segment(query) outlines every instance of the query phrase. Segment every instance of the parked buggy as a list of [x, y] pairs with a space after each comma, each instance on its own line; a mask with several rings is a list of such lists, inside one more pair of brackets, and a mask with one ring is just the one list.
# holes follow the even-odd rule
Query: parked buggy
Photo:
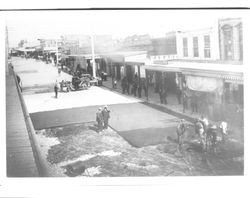
[[102, 84], [102, 83], [101, 79], [97, 78], [93, 78], [91, 75], [87, 74], [83, 74], [81, 75], [75, 75], [72, 77], [72, 81], [64, 81], [66, 80], [61, 81], [60, 86], [61, 91], [64, 92], [74, 91], [81, 90], [85, 90], [89, 88], [89, 87], [94, 85], [95, 86], [101, 86]]

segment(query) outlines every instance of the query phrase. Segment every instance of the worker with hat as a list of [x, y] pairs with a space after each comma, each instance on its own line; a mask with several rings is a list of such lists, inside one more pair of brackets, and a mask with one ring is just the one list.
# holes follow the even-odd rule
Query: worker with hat
[[181, 119], [178, 124], [177, 127], [176, 134], [177, 132], [177, 138], [179, 151], [182, 150], [183, 141], [184, 135], [186, 131], [186, 126], [184, 121], [186, 120], [182, 119]]
[[102, 109], [103, 108], [99, 107], [97, 112], [96, 115], [96, 119], [98, 128], [98, 132], [101, 132], [103, 129], [103, 118]]
[[104, 129], [107, 129], [108, 127], [108, 123], [110, 116], [110, 110], [109, 110], [107, 105], [105, 105], [102, 111], [103, 120], [104, 124]]

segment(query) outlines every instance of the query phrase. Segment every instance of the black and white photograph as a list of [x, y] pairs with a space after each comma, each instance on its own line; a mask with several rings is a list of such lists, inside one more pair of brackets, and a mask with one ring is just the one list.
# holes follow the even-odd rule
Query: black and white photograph
[[244, 137], [245, 55], [244, 47], [246, 39], [244, 10], [196, 9], [160, 9], [156, 10], [130, 9], [84, 9], [80, 10], [31, 10], [6, 13], [4, 24], [5, 58], [6, 140], [5, 151], [6, 165], [5, 175], [6, 179], [44, 178], [68, 178], [82, 180], [89, 178], [167, 178], [219, 176], [244, 176]]

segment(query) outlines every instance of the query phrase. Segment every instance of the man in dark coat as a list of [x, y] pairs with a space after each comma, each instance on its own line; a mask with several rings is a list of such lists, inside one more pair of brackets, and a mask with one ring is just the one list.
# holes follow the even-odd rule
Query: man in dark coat
[[141, 95], [142, 87], [141, 83], [139, 83], [138, 88], [138, 97], [141, 98]]
[[137, 91], [137, 81], [134, 81], [133, 86], [133, 93], [136, 98], [137, 93], [136, 95]]
[[163, 104], [163, 90], [160, 88], [158, 91], [160, 99], [160, 103]]
[[17, 80], [21, 93], [22, 91], [22, 82], [20, 77], [18, 76], [20, 75], [16, 75]]
[[193, 94], [191, 97], [191, 103], [192, 113], [197, 113], [198, 111], [198, 99], [196, 94]]
[[148, 94], [146, 83], [143, 83], [143, 87], [145, 96], [146, 98]]
[[180, 88], [181, 87], [177, 87], [176, 93], [177, 99], [179, 104], [181, 104], [181, 100], [182, 92]]
[[125, 94], [125, 90], [127, 86], [127, 81], [126, 77], [124, 77], [121, 82], [122, 89], [122, 93]]
[[57, 81], [56, 82], [54, 86], [55, 98], [58, 98], [58, 93], [59, 85]]
[[183, 91], [183, 113], [185, 113], [185, 111], [188, 107], [188, 97], [186, 91], [187, 90]]
[[127, 81], [126, 88], [128, 95], [130, 94], [130, 85], [129, 81]]
[[200, 143], [202, 150], [202, 152], [205, 152], [206, 150], [206, 135], [204, 129], [204, 127], [201, 120], [199, 119], [197, 119], [195, 123], [195, 134], [197, 134], [199, 138]]
[[186, 126], [184, 122], [184, 118], [183, 120], [182, 118], [177, 126], [177, 130], [176, 131], [177, 134], [178, 148], [180, 152], [182, 149], [184, 135], [186, 131]]
[[107, 129], [108, 127], [108, 123], [110, 116], [110, 109], [109, 111], [107, 106], [104, 106], [103, 110], [102, 111], [103, 120], [104, 124], [104, 129]]
[[164, 89], [163, 93], [162, 94], [162, 98], [163, 104], [167, 104], [167, 89]]
[[98, 128], [98, 132], [102, 131], [103, 129], [103, 121], [104, 121], [103, 117], [102, 108], [100, 107], [97, 112], [96, 115], [96, 119]]

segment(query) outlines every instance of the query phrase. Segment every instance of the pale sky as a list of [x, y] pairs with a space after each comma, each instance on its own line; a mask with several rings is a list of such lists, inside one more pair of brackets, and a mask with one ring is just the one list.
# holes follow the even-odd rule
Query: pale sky
[[31, 42], [37, 41], [38, 38], [58, 38], [62, 35], [69, 34], [110, 34], [115, 38], [123, 38], [123, 37], [135, 34], [149, 34], [154, 37], [163, 36], [170, 31], [199, 29], [212, 27], [212, 26], [216, 25], [218, 18], [241, 17], [243, 11], [235, 10], [149, 10], [127, 10], [123, 11], [115, 10], [85, 11], [44, 11], [10, 12], [4, 16], [9, 32], [9, 45], [14, 48], [21, 39], [26, 39]]

